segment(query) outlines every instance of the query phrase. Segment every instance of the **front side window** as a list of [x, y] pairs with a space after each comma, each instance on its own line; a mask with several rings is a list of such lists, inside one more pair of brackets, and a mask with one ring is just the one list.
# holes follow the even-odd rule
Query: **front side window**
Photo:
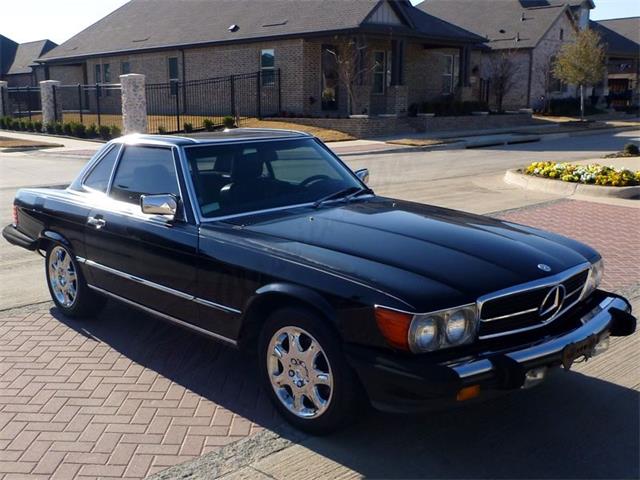
[[261, 52], [261, 59], [260, 66], [262, 86], [270, 86], [275, 84], [275, 49], [263, 49]]
[[140, 196], [144, 194], [173, 194], [179, 197], [179, 190], [172, 150], [165, 148], [159, 148], [132, 146], [127, 146], [118, 164], [110, 194], [113, 199], [129, 203], [139, 204]]
[[337, 60], [336, 56], [338, 53], [335, 46], [329, 45], [323, 45], [321, 57], [321, 73], [322, 79], [321, 104], [322, 110], [337, 110], [338, 106], [338, 88], [339, 80]]
[[327, 195], [348, 188], [357, 189], [362, 186], [355, 176], [329, 152], [313, 139], [253, 142], [249, 145], [237, 144], [197, 146], [185, 148], [192, 178], [203, 217], [214, 217], [313, 202]]
[[124, 62], [121, 62], [121, 74], [123, 74], [123, 75], [131, 73], [130, 70], [130, 62], [126, 61], [122, 61]]
[[113, 168], [118, 155], [119, 147], [116, 146], [109, 151], [97, 164], [91, 171], [85, 179], [83, 183], [84, 186], [93, 190], [106, 193]]
[[385, 90], [386, 76], [386, 55], [384, 51], [375, 51], [373, 54], [373, 59], [374, 63], [373, 68], [373, 94], [384, 94]]

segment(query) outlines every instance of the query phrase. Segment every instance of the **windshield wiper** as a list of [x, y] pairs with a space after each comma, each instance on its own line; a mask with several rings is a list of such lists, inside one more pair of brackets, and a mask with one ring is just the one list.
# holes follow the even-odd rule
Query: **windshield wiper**
[[334, 199], [342, 198], [343, 197], [348, 200], [362, 193], [372, 193], [372, 190], [368, 188], [364, 188], [356, 186], [351, 186], [332, 193], [321, 198], [314, 202], [313, 207], [316, 208], [320, 207], [324, 202]]

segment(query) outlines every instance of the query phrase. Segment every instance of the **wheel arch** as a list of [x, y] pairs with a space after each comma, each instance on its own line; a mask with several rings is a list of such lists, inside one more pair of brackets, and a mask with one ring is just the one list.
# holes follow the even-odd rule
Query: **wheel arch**
[[247, 350], [255, 347], [259, 333], [259, 327], [274, 311], [287, 306], [296, 306], [309, 309], [327, 319], [329, 325], [338, 331], [335, 324], [336, 320], [336, 313], [334, 307], [319, 293], [306, 287], [285, 283], [275, 283], [260, 287], [247, 303], [242, 319], [238, 343], [240, 349]]
[[73, 250], [71, 243], [68, 239], [61, 234], [57, 232], [50, 230], [43, 230], [40, 235], [38, 241], [38, 249], [46, 251], [52, 243], [58, 243], [63, 245], [71, 250]]

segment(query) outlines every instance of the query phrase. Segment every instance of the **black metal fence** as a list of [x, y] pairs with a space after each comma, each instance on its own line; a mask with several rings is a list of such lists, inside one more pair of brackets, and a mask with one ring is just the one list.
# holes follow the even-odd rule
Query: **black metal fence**
[[99, 128], [101, 125], [122, 127], [122, 119], [121, 84], [104, 84], [84, 85], [79, 84], [75, 85], [59, 85], [54, 88], [55, 101], [60, 107], [63, 116], [56, 121], [81, 123], [86, 126], [95, 125]]
[[40, 87], [24, 86], [26, 87], [9, 87], [7, 90], [7, 104], [6, 111], [0, 113], [4, 115], [31, 121], [41, 120], [41, 106]]
[[212, 129], [223, 125], [224, 117], [233, 117], [240, 126], [251, 118], [279, 115], [281, 94], [280, 70], [265, 72], [260, 72], [184, 82], [175, 81], [164, 83], [146, 85], [146, 96], [148, 119], [148, 129], [150, 133], [172, 133], [191, 130]]

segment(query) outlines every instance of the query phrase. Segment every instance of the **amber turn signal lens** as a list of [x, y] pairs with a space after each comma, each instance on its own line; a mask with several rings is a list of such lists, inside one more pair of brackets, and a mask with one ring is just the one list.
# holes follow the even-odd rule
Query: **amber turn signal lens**
[[382, 308], [376, 308], [375, 313], [377, 324], [381, 332], [391, 346], [404, 350], [409, 350], [408, 337], [409, 328], [413, 317], [412, 315]]
[[458, 393], [456, 397], [457, 401], [463, 401], [471, 399], [480, 396], [480, 385], [473, 385], [468, 387], [462, 388]]

